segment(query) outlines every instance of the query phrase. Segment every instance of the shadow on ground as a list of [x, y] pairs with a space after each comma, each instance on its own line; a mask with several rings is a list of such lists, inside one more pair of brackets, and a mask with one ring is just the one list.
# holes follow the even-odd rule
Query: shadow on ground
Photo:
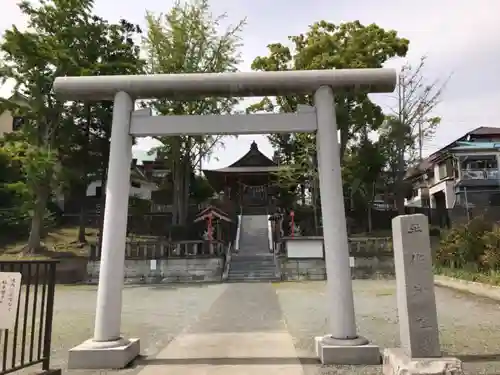
[[213, 366], [232, 365], [288, 365], [297, 364], [298, 360], [302, 365], [316, 365], [321, 364], [317, 358], [298, 357], [290, 358], [273, 358], [269, 357], [263, 358], [248, 357], [222, 358], [170, 358], [166, 359], [150, 358], [143, 357], [135, 360], [131, 367], [150, 365], [154, 366], [165, 365], [209, 365]]

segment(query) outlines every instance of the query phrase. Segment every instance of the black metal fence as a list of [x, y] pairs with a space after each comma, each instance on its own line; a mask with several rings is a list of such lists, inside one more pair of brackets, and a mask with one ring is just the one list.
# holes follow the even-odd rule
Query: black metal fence
[[[436, 230], [445, 230], [466, 223], [476, 217], [482, 217], [486, 220], [491, 222], [500, 223], [500, 206], [477, 206], [467, 208], [459, 206], [450, 209], [442, 208], [405, 207], [405, 214], [412, 214], [421, 213], [428, 217], [430, 227]], [[367, 235], [375, 233], [390, 236], [392, 229], [392, 219], [400, 214], [395, 210], [368, 209], [367, 208], [355, 210], [346, 210], [346, 218], [348, 231], [350, 235], [357, 235], [362, 234]], [[321, 206], [314, 210], [306, 205], [302, 207], [298, 207], [293, 210], [293, 220], [291, 214], [292, 210], [281, 210], [279, 215], [282, 215], [281, 227], [284, 236], [290, 236], [292, 231], [292, 219], [295, 235], [308, 236], [323, 236], [321, 217]]]
[[51, 344], [55, 283], [57, 261], [46, 260], [38, 261], [0, 261], [0, 272], [20, 272], [22, 276], [22, 285], [16, 311], [15, 324], [13, 329], [0, 331], [0, 375], [9, 374], [33, 366], [41, 364], [43, 372], [49, 371], [50, 367]]

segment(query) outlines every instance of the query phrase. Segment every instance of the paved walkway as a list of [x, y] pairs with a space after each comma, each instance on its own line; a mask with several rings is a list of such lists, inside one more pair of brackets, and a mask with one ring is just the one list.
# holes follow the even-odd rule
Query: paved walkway
[[165, 347], [155, 358], [146, 361], [146, 367], [140, 371], [139, 375], [155, 375], [159, 373], [166, 375], [178, 375], [205, 374], [216, 375], [235, 374], [242, 375], [259, 373], [269, 375], [303, 375], [303, 370], [295, 350], [292, 338], [286, 329], [276, 292], [271, 284], [261, 283], [251, 284], [225, 284], [225, 290], [208, 311], [200, 316], [197, 322], [189, 327]]
[[[282, 373], [312, 375], [382, 375], [381, 366], [321, 366], [315, 357], [312, 337], [328, 332], [327, 319], [329, 315], [324, 282], [290, 282], [270, 284], [204, 284], [126, 285], [123, 294], [122, 328], [124, 337], [139, 337], [141, 341], [141, 352], [144, 356], [129, 368], [117, 371], [68, 370], [66, 366], [69, 349], [92, 336], [94, 323], [96, 294], [96, 286], [57, 286], [52, 341], [52, 368], [62, 368], [64, 375], [136, 375], [140, 372], [155, 374], [188, 374], [194, 371], [200, 374], [244, 374], [250, 371], [259, 375]], [[442, 351], [463, 359], [465, 375], [500, 374], [500, 306], [498, 302], [482, 299], [441, 288], [436, 289]], [[353, 280], [357, 320], [360, 333], [382, 348], [399, 347], [399, 339], [395, 282], [391, 280]], [[34, 369], [30, 368], [18, 375], [31, 374]]]

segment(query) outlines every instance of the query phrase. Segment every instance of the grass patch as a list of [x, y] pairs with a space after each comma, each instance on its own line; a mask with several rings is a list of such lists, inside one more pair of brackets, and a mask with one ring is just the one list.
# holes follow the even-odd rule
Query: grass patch
[[441, 275], [451, 277], [468, 281], [478, 282], [482, 283], [496, 286], [500, 286], [500, 272], [491, 270], [487, 272], [482, 272], [471, 270], [459, 269], [455, 269], [440, 267], [434, 267], [434, 274]]
[[387, 289], [383, 290], [380, 290], [375, 293], [375, 295], [379, 297], [386, 296], [391, 296], [395, 294], [395, 290], [393, 289]]
[[25, 259], [32, 260], [62, 258], [87, 257], [91, 248], [88, 243], [95, 243], [97, 240], [98, 229], [86, 229], [86, 237], [87, 243], [81, 243], [77, 241], [78, 227], [67, 227], [55, 229], [48, 233], [42, 240], [42, 244], [47, 249], [35, 254], [24, 254], [23, 250], [26, 245], [25, 241], [10, 244], [0, 247], [0, 260], [12, 260]]
[[[90, 244], [97, 244], [98, 234], [98, 229], [90, 228], [86, 228], [86, 239], [87, 243], [81, 243], [77, 241], [79, 228], [77, 227], [67, 227], [57, 228], [48, 233], [42, 240], [42, 246], [46, 249], [34, 254], [24, 254], [23, 251], [26, 245], [26, 241], [20, 241], [5, 245], [0, 245], [0, 260], [37, 260], [50, 259], [75, 258], [88, 258], [90, 251]], [[140, 242], [147, 241], [158, 241], [158, 237], [154, 236], [135, 235], [131, 234], [126, 241]]]

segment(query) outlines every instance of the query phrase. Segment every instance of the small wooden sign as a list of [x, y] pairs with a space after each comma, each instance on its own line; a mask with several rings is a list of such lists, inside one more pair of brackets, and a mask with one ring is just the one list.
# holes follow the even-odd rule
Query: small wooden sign
[[0, 272], [0, 329], [13, 329], [15, 325], [16, 315], [17, 311], [22, 277], [20, 272]]

